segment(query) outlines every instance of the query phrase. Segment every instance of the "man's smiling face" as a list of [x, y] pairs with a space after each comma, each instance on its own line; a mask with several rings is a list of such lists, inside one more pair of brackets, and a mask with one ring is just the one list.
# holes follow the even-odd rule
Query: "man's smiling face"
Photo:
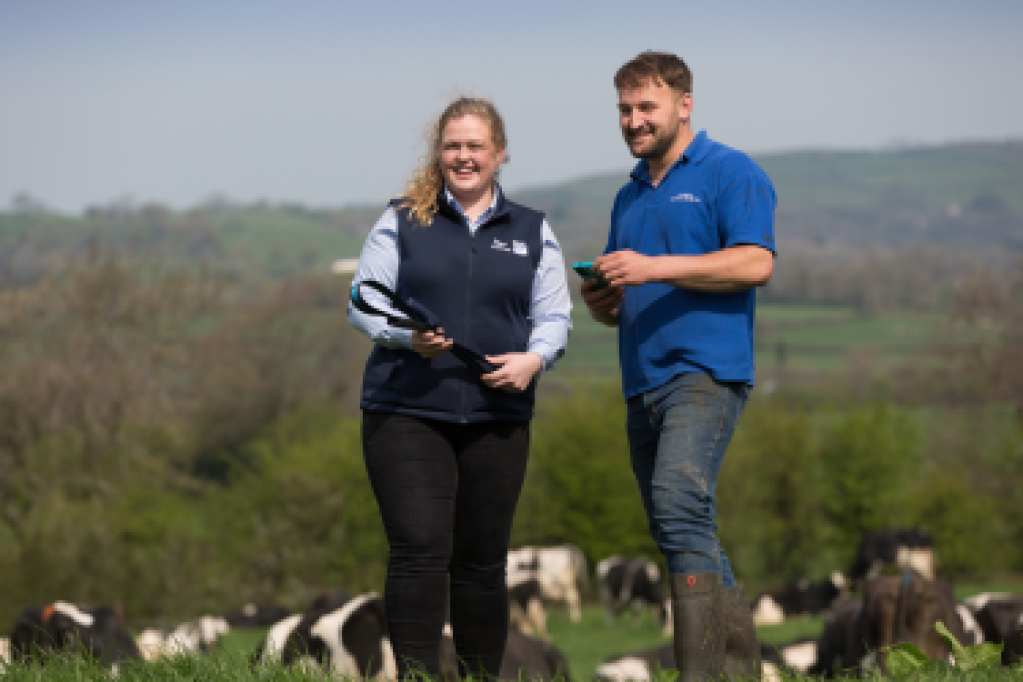
[[618, 104], [622, 134], [631, 152], [636, 158], [661, 159], [671, 152], [678, 138], [683, 123], [688, 120], [692, 105], [691, 94], [681, 95], [665, 84], [648, 81], [637, 87], [620, 89], [618, 93], [619, 99]]

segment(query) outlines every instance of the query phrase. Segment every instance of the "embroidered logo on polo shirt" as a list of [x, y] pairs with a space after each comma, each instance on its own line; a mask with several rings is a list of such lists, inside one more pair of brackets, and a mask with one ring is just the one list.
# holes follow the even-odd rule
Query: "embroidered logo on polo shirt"
[[523, 242], [517, 240], [513, 240], [512, 245], [512, 250], [514, 254], [521, 256], [528, 256], [528, 250], [527, 245]]
[[508, 244], [496, 238], [495, 238], [492, 245], [492, 249], [503, 251], [510, 251]]
[[687, 193], [682, 193], [675, 196], [671, 197], [670, 202], [676, 202], [701, 203], [701, 199], [693, 194]]

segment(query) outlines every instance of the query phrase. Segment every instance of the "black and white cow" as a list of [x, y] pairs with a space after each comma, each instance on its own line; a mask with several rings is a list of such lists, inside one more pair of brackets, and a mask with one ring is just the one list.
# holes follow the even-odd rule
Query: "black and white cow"
[[925, 579], [933, 579], [935, 575], [935, 558], [933, 536], [925, 529], [885, 529], [866, 533], [861, 539], [848, 577], [857, 584], [861, 581], [877, 577], [886, 566], [893, 566], [901, 570], [912, 570]]
[[[1002, 657], [1002, 664], [1007, 666], [1014, 665], [1023, 658], [1023, 595], [999, 595], [995, 597], [989, 596], [974, 613], [976, 621], [986, 641], [1003, 644]], [[974, 599], [974, 604], [979, 600]]]
[[793, 586], [763, 593], [754, 600], [753, 609], [754, 622], [758, 625], [774, 625], [782, 623], [785, 618], [800, 615], [818, 615], [830, 609], [837, 599], [847, 591], [847, 583], [841, 573], [835, 571], [828, 580], [814, 581], [802, 580]]
[[304, 614], [296, 614], [273, 626], [253, 658], [260, 662], [278, 660], [285, 665], [295, 664], [331, 671], [339, 675], [362, 678], [372, 677], [395, 678], [396, 670], [387, 632], [383, 601], [378, 595], [372, 593], [355, 597], [340, 605], [328, 600], [320, 601], [319, 606]]
[[665, 598], [662, 586], [660, 569], [656, 563], [643, 557], [610, 556], [598, 563], [596, 570], [600, 586], [601, 597], [607, 614], [610, 618], [616, 618], [625, 608], [631, 608], [637, 614], [641, 608], [650, 607], [655, 621], [663, 623], [665, 612]]
[[298, 613], [287, 616], [271, 626], [268, 630], [264, 639], [257, 648], [252, 657], [253, 663], [267, 663], [280, 661], [286, 644], [291, 634], [297, 627], [304, 617], [303, 613]]
[[534, 578], [526, 578], [519, 576], [519, 581], [508, 585], [510, 613], [510, 624], [523, 634], [538, 637], [546, 640], [550, 638], [546, 623], [546, 612], [542, 598], [542, 593], [539, 581]]
[[525, 579], [536, 579], [540, 584], [542, 595], [546, 601], [566, 603], [572, 622], [581, 622], [581, 589], [587, 579], [587, 566], [585, 557], [580, 549], [572, 544], [553, 547], [525, 547], [508, 552], [507, 574], [509, 584], [515, 584]]
[[956, 605], [956, 611], [960, 621], [964, 635], [962, 645], [971, 646], [980, 644], [986, 641], [983, 631], [976, 619], [974, 611], [967, 605], [961, 603]]
[[[305, 614], [295, 614], [274, 625], [253, 657], [258, 664], [277, 661], [285, 665], [296, 665], [327, 670], [349, 677], [393, 679], [396, 675], [396, 663], [387, 633], [382, 600], [375, 593], [356, 597], [337, 607], [315, 610]], [[566, 679], [568, 667], [563, 655], [547, 643], [510, 629], [500, 673], [500, 679], [520, 680], [519, 670], [530, 680], [552, 680], [560, 675]], [[442, 679], [458, 681], [458, 666], [450, 625], [445, 625], [441, 649]]]
[[239, 610], [227, 613], [223, 617], [231, 628], [259, 628], [268, 627], [288, 617], [290, 613], [287, 609], [278, 606], [247, 603]]
[[[294, 649], [297, 645], [300, 651], [305, 651], [310, 637], [309, 631], [316, 620], [324, 615], [345, 605], [350, 599], [350, 595], [345, 590], [337, 590], [318, 595], [306, 612], [286, 616], [270, 627], [264, 640], [257, 648], [253, 655], [254, 662], [281, 661], [287, 644]], [[288, 655], [289, 663], [294, 657], [296, 652], [290, 651]]]
[[23, 610], [16, 622], [10, 636], [11, 658], [17, 660], [26, 660], [55, 651], [82, 653], [109, 667], [130, 659], [137, 659], [141, 656], [134, 640], [124, 627], [114, 610], [108, 607], [84, 607], [60, 601], [41, 607], [29, 607]]

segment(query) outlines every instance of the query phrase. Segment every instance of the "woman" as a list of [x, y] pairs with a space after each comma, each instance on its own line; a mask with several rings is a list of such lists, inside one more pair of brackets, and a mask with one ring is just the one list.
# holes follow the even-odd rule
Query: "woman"
[[[450, 617], [461, 674], [497, 676], [507, 635], [509, 613], [505, 567], [513, 514], [525, 474], [536, 377], [563, 353], [570, 326], [570, 305], [561, 250], [542, 214], [506, 200], [497, 182], [498, 168], [507, 160], [504, 124], [494, 105], [483, 99], [459, 98], [444, 110], [431, 132], [428, 153], [400, 199], [394, 200], [367, 238], [354, 281], [378, 280], [412, 305], [427, 310], [441, 327], [437, 333], [402, 330], [348, 306], [351, 323], [377, 343], [366, 367], [362, 393], [364, 457], [383, 520], [390, 549], [385, 594], [389, 631], [401, 679], [412, 669], [438, 675], [439, 654], [450, 585]], [[453, 339], [484, 355], [498, 369], [482, 376], [450, 354]]]

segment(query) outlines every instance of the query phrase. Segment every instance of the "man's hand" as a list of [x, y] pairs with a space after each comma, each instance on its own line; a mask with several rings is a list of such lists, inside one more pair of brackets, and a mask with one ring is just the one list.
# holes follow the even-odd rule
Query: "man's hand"
[[630, 286], [638, 286], [656, 280], [655, 271], [656, 259], [630, 250], [622, 250], [603, 255], [594, 262], [594, 268], [613, 286], [619, 287]]
[[444, 337], [442, 328], [438, 328], [438, 332], [425, 332], [413, 331], [411, 339], [412, 349], [423, 357], [428, 358], [434, 357], [448, 351], [453, 346], [453, 341]]
[[507, 392], [516, 393], [526, 390], [533, 378], [543, 367], [543, 359], [539, 354], [531, 352], [511, 353], [495, 356], [485, 356], [488, 361], [500, 367], [495, 371], [481, 376], [483, 383], [492, 388], [503, 390]]
[[591, 316], [597, 321], [608, 326], [618, 326], [618, 309], [624, 297], [624, 290], [614, 286], [609, 286], [597, 291], [592, 290], [597, 284], [596, 278], [583, 280], [580, 291], [583, 299], [589, 310]]

